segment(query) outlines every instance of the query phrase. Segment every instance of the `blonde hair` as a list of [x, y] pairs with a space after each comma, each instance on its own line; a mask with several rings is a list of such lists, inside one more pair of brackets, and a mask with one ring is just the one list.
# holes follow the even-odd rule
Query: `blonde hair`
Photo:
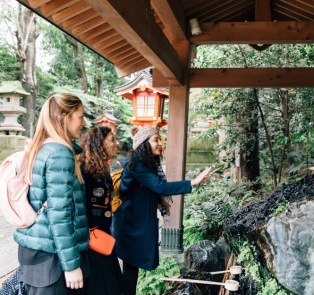
[[[33, 141], [28, 150], [28, 183], [32, 186], [32, 171], [38, 153], [41, 148], [44, 141], [50, 137], [59, 143], [69, 148], [73, 153], [75, 161], [75, 175], [78, 179], [80, 183], [83, 183], [83, 179], [80, 168], [75, 156], [75, 152], [72, 146], [71, 137], [67, 129], [68, 119], [78, 108], [82, 102], [78, 97], [67, 93], [60, 93], [50, 97], [44, 104], [41, 110], [38, 121]], [[66, 114], [65, 118], [62, 114]]]

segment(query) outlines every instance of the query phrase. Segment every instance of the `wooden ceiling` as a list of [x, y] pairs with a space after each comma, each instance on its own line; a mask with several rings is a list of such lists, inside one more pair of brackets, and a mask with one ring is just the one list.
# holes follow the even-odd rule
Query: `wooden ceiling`
[[[113, 28], [103, 16], [104, 14], [92, 8], [87, 2], [92, 2], [81, 0], [17, 0], [22, 4], [33, 10], [38, 14], [81, 42], [88, 47], [114, 64], [119, 77], [125, 76], [148, 67], [153, 64], [142, 54], [123, 37]], [[187, 20], [197, 17], [200, 23], [217, 22], [234, 22], [255, 21], [255, 0], [178, 0], [178, 6], [176, 10], [184, 11], [183, 17], [187, 27]], [[271, 10], [271, 19], [279, 21], [309, 21], [314, 20], [314, 0], [270, 0]], [[171, 26], [165, 26], [167, 18], [163, 13], [163, 6], [159, 4], [165, 0], [137, 0], [146, 3], [148, 11], [154, 15], [155, 20], [170, 42], [173, 40], [173, 32], [170, 32]], [[135, 17], [142, 18], [141, 14]], [[190, 34], [187, 29], [185, 34]], [[160, 20], [163, 19], [164, 23]]]

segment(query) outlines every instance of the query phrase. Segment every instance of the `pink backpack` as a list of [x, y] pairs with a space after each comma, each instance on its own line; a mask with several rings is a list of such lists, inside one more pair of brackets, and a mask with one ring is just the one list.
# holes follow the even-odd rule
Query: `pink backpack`
[[[17, 152], [6, 158], [0, 167], [0, 207], [7, 221], [11, 224], [18, 228], [26, 228], [34, 224], [37, 216], [47, 204], [47, 200], [43, 205], [41, 209], [36, 213], [33, 209], [28, 200], [28, 195], [29, 185], [27, 179], [27, 161], [26, 157], [28, 148], [32, 141], [28, 138], [25, 142], [25, 151]], [[44, 140], [44, 144], [56, 141], [51, 138]]]

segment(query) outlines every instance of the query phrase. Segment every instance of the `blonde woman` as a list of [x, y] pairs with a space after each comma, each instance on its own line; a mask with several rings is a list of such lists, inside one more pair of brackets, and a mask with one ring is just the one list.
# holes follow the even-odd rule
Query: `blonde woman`
[[47, 207], [38, 215], [34, 224], [26, 229], [17, 229], [14, 234], [15, 241], [19, 244], [20, 280], [25, 283], [28, 295], [76, 294], [76, 290], [83, 287], [84, 278], [88, 276], [90, 271], [87, 256], [89, 233], [85, 205], [84, 193], [82, 189], [83, 180], [79, 165], [75, 159], [76, 155], [82, 152], [81, 148], [71, 140], [80, 138], [81, 130], [86, 124], [84, 118], [84, 108], [80, 99], [70, 94], [61, 93], [51, 96], [43, 106], [40, 114], [34, 138], [28, 152], [28, 164], [29, 198], [30, 203], [36, 212], [40, 210], [43, 205], [47, 200]]

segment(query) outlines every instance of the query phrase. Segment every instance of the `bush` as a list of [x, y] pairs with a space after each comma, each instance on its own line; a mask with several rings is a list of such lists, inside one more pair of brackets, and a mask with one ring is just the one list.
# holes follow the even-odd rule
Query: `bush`
[[165, 277], [171, 277], [180, 275], [180, 270], [178, 264], [174, 258], [166, 257], [161, 257], [159, 266], [155, 270], [151, 271], [141, 270], [139, 271], [139, 275], [136, 294], [139, 295], [158, 295], [164, 293], [168, 288], [172, 286], [172, 282], [165, 282], [160, 280], [160, 278]]

